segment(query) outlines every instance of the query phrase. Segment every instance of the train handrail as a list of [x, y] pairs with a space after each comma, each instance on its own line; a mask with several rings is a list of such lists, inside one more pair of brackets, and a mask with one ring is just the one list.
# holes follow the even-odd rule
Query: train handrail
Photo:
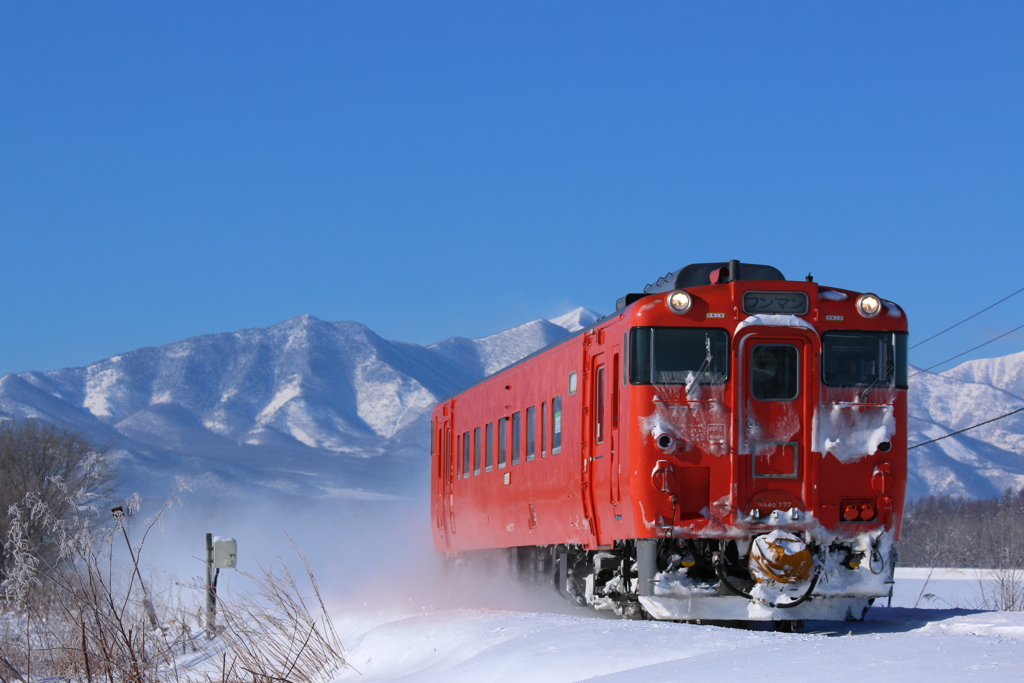
[[660, 403], [684, 405], [703, 403], [711, 404], [716, 402], [716, 399], [696, 400], [698, 399], [669, 399], [653, 398], [652, 402]]

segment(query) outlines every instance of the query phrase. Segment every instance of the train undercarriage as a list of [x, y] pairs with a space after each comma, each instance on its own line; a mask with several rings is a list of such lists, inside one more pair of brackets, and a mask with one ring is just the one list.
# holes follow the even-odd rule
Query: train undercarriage
[[501, 557], [517, 582], [542, 589], [554, 589], [572, 604], [610, 612], [627, 619], [651, 619], [707, 623], [774, 622], [776, 630], [800, 630], [805, 620], [862, 620], [874, 599], [891, 595], [897, 554], [889, 532], [869, 532], [845, 541], [819, 542], [797, 533], [779, 531], [741, 539], [639, 539], [619, 541], [611, 549], [589, 550], [573, 545], [535, 546], [486, 551], [476, 559]]

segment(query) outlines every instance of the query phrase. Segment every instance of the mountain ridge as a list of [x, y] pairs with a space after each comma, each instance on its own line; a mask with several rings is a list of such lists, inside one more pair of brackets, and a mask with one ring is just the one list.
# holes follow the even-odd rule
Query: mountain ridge
[[[100, 444], [109, 444], [129, 483], [149, 492], [170, 490], [176, 476], [209, 493], [243, 496], [255, 489], [277, 495], [420, 495], [425, 488], [426, 467], [405, 479], [389, 470], [406, 468], [429, 447], [426, 423], [433, 403], [532, 353], [593, 323], [600, 315], [581, 307], [551, 320], [536, 320], [477, 340], [453, 337], [426, 346], [384, 339], [364, 325], [352, 321], [328, 322], [306, 314], [268, 327], [201, 335], [158, 347], [143, 347], [80, 367], [0, 376], [0, 417], [37, 418], [69, 425]], [[1024, 486], [1024, 413], [911, 450], [908, 494], [914, 499], [937, 492], [988, 498]], [[909, 401], [909, 443], [919, 444], [1024, 406], [1020, 388], [1024, 365], [1024, 351], [999, 358], [968, 361], [943, 373], [913, 372]]]
[[[231, 483], [232, 473], [249, 472], [244, 478], [273, 489], [310, 495], [309, 480], [323, 474], [322, 489], [380, 488], [379, 477], [348, 471], [361, 469], [352, 462], [375, 457], [402, 458], [427, 449], [425, 421], [434, 402], [572, 332], [569, 328], [598, 315], [583, 308], [567, 313], [567, 327], [541, 319], [477, 340], [453, 338], [427, 346], [387, 340], [356, 321], [326, 322], [307, 314], [267, 327], [189, 337], [160, 347], [143, 347], [77, 368], [10, 374], [0, 378], [0, 416], [62, 422], [85, 433], [97, 443], [111, 444], [128, 477], [145, 489], [169, 488], [160, 473], [169, 469], [192, 481], [210, 481], [213, 489], [244, 489], [247, 483]], [[302, 474], [315, 461], [321, 469]]]

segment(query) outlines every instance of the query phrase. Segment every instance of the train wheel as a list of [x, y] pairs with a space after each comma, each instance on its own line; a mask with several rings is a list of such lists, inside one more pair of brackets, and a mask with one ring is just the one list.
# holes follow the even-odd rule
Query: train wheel
[[650, 619], [649, 615], [639, 602], [630, 600], [621, 605], [621, 610], [618, 614], [625, 619], [632, 620], [645, 620]]
[[782, 620], [773, 622], [774, 630], [775, 632], [794, 633], [802, 632], [805, 627], [804, 620]]

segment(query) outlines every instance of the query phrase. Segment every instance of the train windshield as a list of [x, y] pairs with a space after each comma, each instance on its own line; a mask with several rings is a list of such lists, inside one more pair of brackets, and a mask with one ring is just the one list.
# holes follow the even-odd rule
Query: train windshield
[[630, 362], [629, 375], [631, 384], [685, 384], [696, 382], [703, 384], [723, 384], [728, 378], [729, 340], [727, 331], [720, 329], [664, 328], [632, 328], [630, 335]]
[[822, 377], [825, 384], [831, 386], [865, 386], [906, 388], [908, 381], [907, 350], [907, 335], [903, 333], [881, 332], [843, 332], [826, 332], [822, 337]]

